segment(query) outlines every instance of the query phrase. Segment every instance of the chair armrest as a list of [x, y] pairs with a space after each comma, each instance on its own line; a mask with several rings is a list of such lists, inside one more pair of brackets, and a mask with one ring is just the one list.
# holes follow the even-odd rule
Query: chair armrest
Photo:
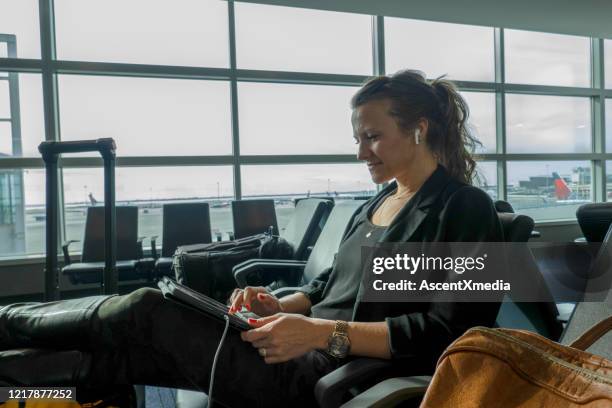
[[[277, 260], [261, 259], [255, 261], [251, 260], [250, 262], [242, 263], [235, 266], [232, 271], [238, 286], [242, 288], [246, 287], [249, 278], [265, 272], [272, 273], [277, 276], [286, 276], [293, 277], [289, 274], [301, 275], [307, 262], [301, 261], [287, 261]], [[265, 282], [261, 282], [261, 285], [265, 285]]]
[[71, 263], [69, 252], [68, 247], [69, 249], [70, 244], [75, 243], [80, 241], [78, 240], [68, 240], [62, 245], [62, 249], [64, 258], [64, 265], [70, 265]]
[[391, 378], [383, 381], [370, 388], [341, 406], [343, 408], [354, 408], [376, 406], [396, 406], [401, 402], [411, 398], [420, 397], [424, 395], [432, 377], [430, 376], [416, 376], [412, 377], [401, 377]]
[[151, 247], [151, 254], [153, 258], [153, 259], [157, 260], [158, 259], [158, 255], [156, 245], [156, 243], [158, 236], [152, 236], [150, 237]]
[[392, 367], [391, 362], [387, 360], [368, 358], [358, 358], [340, 367], [319, 379], [315, 386], [315, 396], [320, 407], [325, 408], [337, 407], [341, 405], [343, 398], [351, 388], [361, 383], [367, 382], [377, 378], [381, 378], [385, 372], [390, 373]]
[[143, 245], [143, 241], [147, 238], [143, 236], [144, 237], [138, 237], [137, 241], [138, 247], [138, 259], [140, 259], [144, 257]]
[[538, 231], [533, 230], [530, 234], [530, 238], [539, 238], [541, 237], [541, 233]]

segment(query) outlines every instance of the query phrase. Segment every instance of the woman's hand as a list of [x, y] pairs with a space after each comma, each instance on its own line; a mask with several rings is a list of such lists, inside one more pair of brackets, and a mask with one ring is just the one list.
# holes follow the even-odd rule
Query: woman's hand
[[235, 289], [229, 299], [230, 305], [229, 313], [234, 313], [241, 310], [243, 305], [248, 310], [262, 317], [273, 315], [277, 313], [283, 312], [283, 308], [278, 298], [271, 294], [263, 287], [247, 287], [244, 289]]
[[257, 348], [267, 364], [284, 362], [302, 355], [314, 349], [324, 349], [327, 345], [327, 340], [334, 329], [335, 322], [328, 320], [311, 318], [297, 314], [278, 313], [272, 316], [256, 319], [249, 319], [249, 323], [256, 328], [241, 333], [241, 338], [245, 341], [251, 342], [253, 346]]

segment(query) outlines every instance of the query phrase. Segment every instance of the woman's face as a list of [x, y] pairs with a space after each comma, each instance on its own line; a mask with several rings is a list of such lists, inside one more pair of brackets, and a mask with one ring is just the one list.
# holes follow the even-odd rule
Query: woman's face
[[357, 158], [366, 162], [373, 181], [378, 184], [409, 174], [418, 163], [424, 149], [424, 139], [421, 135], [421, 143], [416, 146], [413, 132], [408, 133], [399, 127], [394, 118], [390, 115], [391, 103], [389, 99], [369, 101], [352, 112], [352, 122], [355, 141], [358, 146]]

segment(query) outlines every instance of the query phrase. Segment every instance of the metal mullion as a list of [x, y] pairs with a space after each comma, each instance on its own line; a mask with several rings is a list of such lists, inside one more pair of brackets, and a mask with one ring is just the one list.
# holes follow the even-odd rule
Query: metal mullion
[[[591, 104], [592, 112], [591, 117], [592, 123], [591, 127], [592, 131], [592, 145], [594, 153], [605, 153], [606, 149], [605, 138], [605, 97], [603, 93], [605, 87], [604, 46], [603, 39], [591, 38], [591, 74], [592, 87], [599, 91], [599, 94], [591, 99]], [[595, 202], [602, 202], [606, 201], [606, 186], [605, 163], [605, 159], [593, 160], [592, 173], [592, 184], [593, 188], [592, 197]]]
[[[234, 160], [232, 156], [150, 156], [146, 157], [116, 157], [116, 165], [119, 167], [157, 167], [180, 166], [213, 166], [232, 165]], [[103, 167], [103, 161], [101, 157], [95, 156], [90, 157], [62, 157], [61, 162], [63, 168]]]
[[139, 77], [181, 79], [227, 80], [230, 78], [230, 70], [226, 68], [191, 67], [136, 64], [99, 62], [69, 61], [52, 61], [52, 69], [59, 74], [69, 74], [111, 76]]
[[506, 114], [504, 85], [505, 79], [504, 37], [504, 33], [503, 28], [494, 28], [494, 56], [495, 78], [495, 83], [497, 87], [495, 94], [495, 101], [496, 107], [495, 111], [496, 119], [496, 151], [501, 157], [496, 159], [497, 173], [497, 191], [498, 199], [503, 200], [507, 200], [507, 168], [506, 147]]
[[228, 6], [229, 54], [230, 66], [230, 99], [231, 105], [232, 137], [232, 153], [233, 159], [232, 164], [235, 200], [240, 200], [242, 197], [240, 149], [239, 124], [238, 103], [236, 56], [235, 5], [233, 0], [228, 0], [227, 4]]
[[509, 161], [543, 161], [541, 160], [554, 161], [588, 160], [607, 160], [612, 159], [612, 153], [508, 153], [504, 154], [498, 153], [486, 153], [477, 155], [483, 160], [501, 160], [505, 159]]
[[384, 16], [372, 16], [372, 45], [373, 67], [373, 75], [385, 75], [386, 71], [385, 54]]
[[34, 158], [12, 157], [6, 157], [1, 159], [0, 160], [0, 169], [30, 169], [28, 168], [37, 169], [44, 169], [44, 163], [42, 158]]
[[[45, 139], [48, 141], [60, 141], [59, 113], [58, 92], [57, 76], [53, 68], [53, 62], [56, 57], [56, 49], [54, 21], [54, 0], [39, 0], [39, 14], [41, 49], [42, 76], [44, 121], [45, 125]], [[66, 236], [66, 232], [64, 216], [64, 201], [63, 174], [61, 167], [59, 165], [58, 190], [60, 193], [57, 199], [57, 206], [58, 210], [57, 219], [59, 232], [58, 243]]]
[[13, 120], [10, 118], [0, 118], [0, 122], [10, 122]]
[[346, 155], [257, 155], [241, 156], [241, 164], [253, 165], [258, 164], [322, 164], [345, 163], [358, 163], [356, 156], [352, 154], [348, 154]]
[[0, 71], [11, 72], [41, 73], [43, 69], [41, 60], [29, 59], [7, 58], [0, 58]]
[[600, 91], [592, 88], [570, 87], [553, 86], [543, 85], [508, 84], [504, 82], [503, 86], [506, 93], [533, 95], [558, 96], [591, 97], [599, 95]]

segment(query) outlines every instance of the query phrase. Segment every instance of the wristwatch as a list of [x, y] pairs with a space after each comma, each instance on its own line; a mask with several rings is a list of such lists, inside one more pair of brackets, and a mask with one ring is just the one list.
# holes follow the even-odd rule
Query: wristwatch
[[330, 336], [328, 340], [328, 346], [326, 352], [330, 355], [337, 358], [345, 358], [349, 353], [351, 344], [348, 335], [348, 322], [338, 320], [335, 324], [334, 332]]

